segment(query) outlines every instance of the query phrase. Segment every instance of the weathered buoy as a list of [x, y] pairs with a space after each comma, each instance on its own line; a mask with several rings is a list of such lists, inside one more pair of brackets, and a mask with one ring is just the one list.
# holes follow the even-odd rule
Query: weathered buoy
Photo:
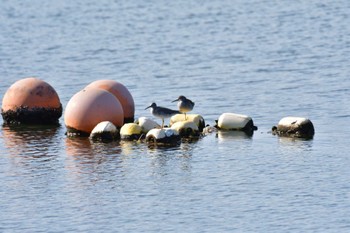
[[234, 130], [243, 131], [249, 134], [252, 134], [254, 130], [257, 130], [257, 127], [255, 126], [251, 117], [244, 115], [232, 113], [223, 113], [219, 118], [217, 122], [217, 126], [219, 130]]
[[127, 123], [122, 126], [120, 130], [120, 135], [122, 140], [139, 140], [142, 136], [142, 127], [135, 123]]
[[148, 134], [147, 133], [152, 129], [157, 128], [161, 128], [161, 127], [158, 123], [151, 119], [146, 117], [140, 117], [136, 122], [141, 128], [142, 129], [142, 133]]
[[171, 146], [173, 145], [177, 145], [181, 143], [181, 138], [177, 131], [170, 128], [163, 128], [159, 129], [153, 129], [148, 132], [146, 136], [146, 142], [151, 145], [162, 145], [167, 146], [167, 145]]
[[170, 128], [176, 130], [183, 139], [197, 139], [200, 137], [200, 133], [198, 127], [194, 122], [188, 121], [181, 121], [174, 123]]
[[3, 97], [1, 113], [5, 124], [58, 124], [58, 120], [62, 115], [62, 107], [58, 95], [52, 86], [37, 78], [31, 77], [29, 78], [21, 79], [10, 86]]
[[309, 119], [301, 117], [283, 117], [279, 122], [277, 126], [273, 126], [272, 129], [272, 133], [280, 136], [284, 136], [309, 139], [313, 138], [315, 132], [313, 124]]
[[205, 121], [203, 117], [201, 115], [197, 114], [186, 114], [186, 121], [185, 119], [185, 115], [183, 114], [177, 114], [173, 116], [172, 116], [170, 120], [170, 126], [171, 126], [177, 122], [184, 121], [194, 122], [197, 126], [199, 131], [202, 132], [205, 126]]
[[67, 105], [65, 110], [64, 117], [65, 124], [67, 128], [67, 134], [70, 136], [89, 136], [93, 128], [99, 123], [105, 121], [109, 121], [113, 123], [116, 127], [121, 127], [123, 124], [124, 115], [122, 107], [118, 99], [111, 93], [101, 89], [89, 88], [78, 92], [70, 99]]
[[130, 123], [134, 121], [134, 117], [135, 109], [134, 101], [132, 96], [128, 89], [122, 84], [116, 81], [112, 80], [98, 80], [89, 84], [86, 88], [99, 88], [107, 91], [113, 94], [118, 99], [122, 106], [124, 113], [124, 122], [126, 123]]
[[217, 127], [212, 126], [208, 125], [203, 129], [203, 130], [202, 134], [204, 135], [208, 135], [213, 133], [217, 133], [218, 131]]
[[118, 139], [120, 136], [117, 128], [112, 122], [108, 121], [104, 121], [99, 123], [93, 128], [93, 129], [90, 134], [90, 139], [92, 139], [94, 141], [110, 141]]

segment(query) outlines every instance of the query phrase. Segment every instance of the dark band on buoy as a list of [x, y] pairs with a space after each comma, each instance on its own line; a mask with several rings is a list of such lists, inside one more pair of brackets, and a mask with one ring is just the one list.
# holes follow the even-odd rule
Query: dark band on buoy
[[10, 110], [4, 111], [2, 110], [1, 114], [3, 118], [5, 124], [58, 124], [59, 120], [59, 119], [62, 115], [62, 106], [61, 104], [59, 108], [51, 108], [37, 107], [33, 108], [23, 107], [19, 107], [15, 110]]

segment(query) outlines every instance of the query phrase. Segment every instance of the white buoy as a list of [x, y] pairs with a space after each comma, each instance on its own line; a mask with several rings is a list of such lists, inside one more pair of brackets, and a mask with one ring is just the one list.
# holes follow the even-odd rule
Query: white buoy
[[236, 130], [243, 131], [251, 133], [255, 130], [257, 130], [257, 126], [254, 126], [252, 118], [248, 116], [240, 114], [230, 113], [223, 113], [219, 118], [217, 124], [218, 129], [223, 130]]
[[171, 129], [173, 129], [177, 131], [182, 138], [188, 138], [186, 139], [194, 138], [198, 138], [200, 137], [200, 133], [198, 127], [194, 122], [188, 121], [181, 121], [174, 123], [171, 127]]
[[90, 138], [93, 140], [112, 140], [117, 139], [119, 138], [119, 134], [118, 130], [114, 124], [112, 122], [108, 121], [105, 121], [98, 123], [93, 129], [90, 134]]
[[180, 143], [181, 142], [181, 138], [179, 134], [176, 130], [169, 128], [164, 128], [160, 129], [156, 128], [158, 129], [152, 129], [147, 133], [146, 138], [146, 142], [150, 144], [163, 145], [175, 145]]
[[120, 130], [120, 136], [122, 140], [136, 140], [140, 139], [142, 135], [142, 131], [141, 126], [135, 123], [127, 123], [122, 126]]
[[141, 128], [142, 129], [142, 133], [143, 133], [147, 134], [150, 130], [155, 128], [159, 128], [161, 127], [158, 123], [151, 119], [146, 117], [140, 117], [136, 122]]
[[302, 138], [311, 138], [313, 137], [315, 132], [314, 127], [312, 123], [309, 119], [302, 117], [294, 117], [288, 116], [290, 117], [285, 117], [280, 120], [277, 126], [273, 126], [272, 129], [272, 133], [280, 136], [284, 136]]
[[197, 126], [199, 131], [202, 132], [204, 127], [205, 127], [205, 121], [203, 117], [201, 115], [197, 114], [186, 114], [186, 120], [184, 114], [177, 114], [173, 116], [172, 116], [170, 120], [170, 126], [171, 126], [177, 122], [185, 121], [194, 122]]

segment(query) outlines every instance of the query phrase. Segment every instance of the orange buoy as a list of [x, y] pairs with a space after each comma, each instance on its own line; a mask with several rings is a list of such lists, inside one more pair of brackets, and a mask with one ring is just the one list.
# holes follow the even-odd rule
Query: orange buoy
[[119, 101], [114, 95], [107, 91], [100, 89], [93, 88], [89, 88], [81, 91], [75, 94], [69, 101], [66, 107], [64, 117], [65, 124], [67, 128], [67, 132], [69, 136], [76, 135], [85, 136], [89, 136], [94, 127], [99, 123], [103, 121], [108, 121], [112, 122], [115, 126], [120, 128], [123, 124], [124, 114], [122, 107]]
[[27, 124], [57, 124], [59, 119], [62, 115], [62, 107], [58, 95], [52, 86], [38, 78], [30, 77], [18, 81], [11, 85], [3, 97], [1, 113], [5, 124], [18, 124], [22, 123]]
[[122, 84], [113, 80], [98, 80], [89, 84], [86, 88], [99, 88], [107, 91], [111, 93], [116, 97], [117, 97], [121, 104], [124, 112], [124, 121], [125, 123], [129, 123], [134, 122], [134, 118], [135, 108], [134, 101], [132, 96], [126, 87]]

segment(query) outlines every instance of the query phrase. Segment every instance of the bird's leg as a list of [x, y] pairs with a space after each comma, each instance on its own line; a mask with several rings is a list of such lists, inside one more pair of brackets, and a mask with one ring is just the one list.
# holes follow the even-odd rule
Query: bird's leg
[[187, 120], [186, 113], [184, 113], [185, 115], [185, 122]]
[[162, 118], [162, 124], [161, 128], [163, 129], [164, 125], [164, 118]]

